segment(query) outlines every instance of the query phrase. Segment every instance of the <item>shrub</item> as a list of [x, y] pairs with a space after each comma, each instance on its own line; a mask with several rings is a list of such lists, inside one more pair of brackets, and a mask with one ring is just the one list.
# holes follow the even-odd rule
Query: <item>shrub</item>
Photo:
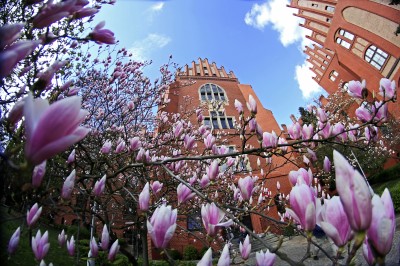
[[173, 260], [178, 260], [182, 259], [182, 255], [181, 254], [178, 250], [173, 249], [169, 249], [171, 250], [168, 250], [169, 255], [171, 256]]
[[200, 251], [200, 255], [199, 253], [200, 257], [199, 255], [200, 258], [203, 257], [203, 256], [207, 251], [209, 248], [210, 247], [203, 247]]
[[197, 249], [193, 246], [189, 245], [190, 246], [186, 246], [183, 253], [183, 259], [186, 260], [195, 260], [199, 258], [199, 253]]
[[368, 180], [370, 184], [375, 184], [384, 182], [392, 180], [400, 179], [400, 163], [399, 163], [394, 166], [385, 170], [384, 170], [378, 174], [374, 175], [369, 177]]

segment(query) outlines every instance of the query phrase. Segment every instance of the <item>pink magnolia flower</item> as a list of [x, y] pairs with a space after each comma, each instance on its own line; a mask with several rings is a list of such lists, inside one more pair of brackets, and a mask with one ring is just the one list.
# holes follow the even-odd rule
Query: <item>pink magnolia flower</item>
[[58, 236], [58, 245], [59, 243], [60, 247], [63, 247], [66, 241], [67, 237], [67, 235], [65, 235], [65, 233], [64, 228], [61, 233]]
[[369, 109], [364, 106], [360, 106], [360, 107], [356, 109], [355, 113], [358, 119], [363, 122], [367, 122], [371, 120], [372, 119], [372, 115]]
[[243, 106], [241, 102], [236, 99], [235, 98], [234, 104], [235, 108], [239, 114], [242, 114], [243, 112]]
[[145, 211], [147, 211], [149, 207], [150, 197], [150, 195], [149, 182], [147, 182], [144, 187], [142, 191], [139, 195], [139, 206], [140, 210]]
[[104, 224], [101, 237], [101, 247], [103, 251], [104, 251], [108, 250], [110, 238], [108, 230], [106, 225]]
[[67, 0], [62, 2], [54, 3], [53, 2], [55, 1], [51, 0], [45, 5], [45, 8], [41, 9], [39, 13], [34, 17], [32, 22], [35, 28], [42, 29], [49, 26], [55, 22], [56, 22], [70, 15], [72, 8], [75, 6], [76, 0]]
[[272, 266], [275, 262], [276, 256], [274, 253], [270, 253], [268, 249], [265, 253], [262, 250], [256, 253], [256, 266]]
[[37, 74], [37, 76], [41, 81], [44, 85], [44, 87], [49, 87], [47, 86], [51, 85], [51, 81], [55, 73], [58, 71], [68, 63], [68, 61], [66, 60], [62, 61], [56, 60], [53, 64], [44, 71]]
[[156, 195], [161, 191], [163, 187], [163, 183], [160, 183], [159, 181], [155, 181], [150, 184], [152, 185], [150, 185], [154, 195]]
[[99, 9], [95, 8], [84, 8], [74, 13], [74, 18], [77, 19], [81, 19], [87, 17], [92, 16], [99, 12]]
[[11, 44], [20, 37], [21, 33], [22, 28], [23, 30], [24, 24], [22, 23], [17, 23], [13, 24], [6, 24], [1, 27], [0, 28], [0, 50], [4, 49], [4, 47]]
[[353, 236], [347, 217], [342, 204], [338, 196], [334, 196], [329, 200], [325, 200], [320, 213], [321, 217], [320, 225], [323, 230], [330, 239], [334, 242], [337, 247], [343, 247]]
[[94, 40], [96, 43], [101, 44], [113, 44], [117, 41], [115, 41], [114, 33], [111, 31], [107, 29], [103, 29], [104, 25], [105, 27], [105, 22], [103, 21], [96, 25], [96, 26], [93, 30], [89, 35], [90, 39]]
[[240, 190], [243, 200], [249, 200], [256, 189], [255, 186], [254, 186], [257, 179], [250, 176], [246, 176], [245, 178], [240, 178], [238, 181], [238, 186]]
[[384, 257], [391, 250], [396, 226], [396, 221], [394, 211], [393, 203], [388, 189], [386, 187], [381, 197], [375, 194], [372, 199], [372, 219], [371, 224], [367, 232], [369, 243], [380, 256]]
[[218, 261], [218, 262], [217, 266], [230, 266], [230, 260], [229, 245], [231, 244], [225, 244], [224, 248], [223, 249], [222, 253]]
[[377, 102], [374, 103], [375, 107], [374, 109], [375, 111], [375, 115], [374, 120], [375, 122], [382, 121], [380, 122], [385, 122], [387, 121], [388, 113], [388, 107], [387, 103]]
[[205, 139], [204, 137], [204, 142], [206, 149], [210, 149], [211, 150], [215, 143], [215, 137], [213, 137], [211, 133], [210, 134], [209, 133]]
[[289, 172], [289, 180], [294, 187], [297, 184], [305, 184], [309, 186], [311, 185], [313, 177], [311, 169], [307, 170], [303, 168], [300, 168], [296, 171], [293, 170]]
[[288, 127], [288, 132], [291, 138], [297, 140], [295, 139], [299, 139], [301, 137], [302, 129], [299, 123], [297, 122], [293, 124]]
[[197, 266], [210, 266], [214, 265], [212, 263], [212, 251], [211, 247], [206, 251], [208, 252], [205, 252], [202, 258], [197, 264]]
[[95, 237], [93, 236], [90, 242], [90, 250], [91, 256], [92, 258], [96, 258], [98, 255], [98, 243], [96, 241]]
[[263, 134], [263, 139], [262, 141], [263, 147], [268, 148], [276, 148], [277, 146], [278, 137], [274, 131], [271, 132], [273, 133], [265, 132]]
[[217, 207], [214, 203], [209, 204], [208, 202], [207, 204], [202, 206], [201, 211], [201, 213], [203, 224], [206, 230], [208, 235], [213, 236], [217, 233], [219, 227], [227, 227], [233, 224], [233, 222], [231, 219], [225, 222], [220, 222], [224, 219], [225, 215], [224, 212]]
[[363, 231], [368, 229], [371, 223], [372, 215], [372, 211], [371, 194], [368, 186], [366, 182], [359, 172], [354, 170], [354, 169], [340, 153], [334, 150], [333, 155], [335, 169], [336, 183], [336, 187], [351, 227], [355, 231]]
[[311, 124], [307, 125], [303, 125], [302, 131], [301, 135], [302, 135], [303, 140], [307, 140], [312, 139], [314, 132], [313, 125]]
[[134, 151], [140, 148], [141, 146], [141, 142], [139, 138], [140, 137], [133, 137], [135, 138], [131, 138], [129, 141], [130, 143], [130, 147], [129, 147], [131, 151]]
[[322, 123], [326, 123], [328, 119], [327, 120], [327, 116], [324, 109], [320, 108], [317, 108], [317, 116], [318, 120]]
[[349, 81], [348, 86], [348, 93], [350, 96], [358, 98], [363, 99], [366, 93], [366, 83], [364, 79], [362, 82], [358, 81]]
[[368, 241], [368, 237], [366, 237], [363, 243], [362, 249], [363, 251], [363, 255], [369, 266], [375, 265], [375, 259], [370, 245]]
[[122, 140], [117, 146], [115, 150], [115, 152], [116, 154], [124, 152], [126, 147], [125, 141]]
[[335, 137], [342, 142], [348, 141], [347, 140], [348, 137], [343, 124], [339, 122], [333, 126], [332, 133], [333, 136], [337, 136]]
[[39, 231], [38, 229], [36, 236], [34, 237], [32, 237], [31, 243], [32, 249], [36, 259], [39, 261], [40, 261], [47, 255], [50, 245], [50, 244], [48, 241], [48, 231], [45, 232], [42, 237], [40, 229]]
[[251, 250], [251, 246], [250, 242], [249, 235], [247, 235], [244, 241], [239, 243], [239, 248], [241, 255], [241, 257], [245, 260], [247, 260], [250, 254]]
[[109, 251], [108, 258], [109, 261], [114, 261], [117, 253], [118, 253], [118, 252], [120, 248], [118, 241], [118, 239], [116, 239], [114, 243], [112, 245]]
[[110, 152], [112, 145], [111, 141], [109, 140], [107, 140], [103, 145], [101, 149], [100, 148], [100, 152], [104, 154], [108, 154]]
[[326, 156], [325, 156], [323, 164], [323, 168], [325, 173], [329, 173], [331, 170], [331, 163], [328, 157]]
[[40, 216], [42, 211], [42, 207], [39, 208], [38, 204], [36, 202], [27, 213], [27, 215], [26, 219], [28, 227], [31, 227], [36, 223]]
[[95, 196], [100, 197], [103, 192], [105, 188], [106, 180], [106, 175], [104, 175], [101, 179], [96, 181], [94, 187], [93, 191]]
[[195, 196], [195, 193], [194, 193], [185, 185], [181, 183], [180, 183], [177, 188], [178, 204], [181, 204], [189, 200]]
[[48, 161], [44, 161], [38, 165], [36, 165], [33, 171], [32, 180], [32, 186], [36, 188], [40, 187], [41, 184], [46, 171], [46, 162]]
[[68, 157], [67, 162], [69, 164], [70, 164], [74, 162], [75, 160], [75, 154], [76, 152], [74, 148]]
[[332, 132], [332, 128], [329, 122], [325, 123], [318, 122], [318, 128], [319, 132], [318, 133], [322, 138], [326, 139], [330, 137]]
[[18, 227], [11, 237], [9, 241], [8, 248], [7, 247], [7, 252], [11, 255], [15, 252], [18, 246], [20, 238], [20, 227]]
[[176, 228], [177, 210], [172, 210], [171, 206], [160, 205], [155, 211], [150, 219], [147, 223], [148, 232], [150, 235], [152, 240], [155, 247], [160, 248], [165, 248], [168, 244], [170, 240], [173, 236]]
[[38, 164], [64, 150], [70, 146], [84, 138], [88, 134], [89, 129], [78, 126], [85, 118], [88, 112], [81, 109], [81, 99], [76, 96], [71, 97], [60, 100], [50, 105], [46, 100], [38, 98], [35, 100], [30, 92], [25, 101], [24, 111], [25, 119], [26, 140], [25, 149], [25, 155], [28, 160], [34, 164]]
[[383, 98], [386, 99], [391, 99], [395, 97], [396, 95], [396, 84], [394, 80], [392, 81], [388, 80], [390, 79], [382, 78], [380, 81], [379, 94], [385, 97]]
[[300, 224], [303, 229], [307, 231], [312, 231], [316, 224], [316, 203], [315, 194], [309, 186], [305, 184], [298, 184], [292, 188], [289, 199], [291, 208], [286, 210], [293, 219]]
[[251, 95], [249, 95], [249, 103], [248, 101], [247, 106], [249, 110], [252, 114], [257, 114], [257, 104], [253, 96]]
[[67, 240], [66, 245], [67, 245], [67, 249], [70, 256], [74, 256], [75, 248], [75, 242], [73, 234], [70, 239], [71, 240]]
[[8, 115], [8, 121], [13, 125], [17, 123], [22, 119], [23, 113], [24, 104], [24, 100], [22, 99], [15, 103]]
[[218, 160], [213, 160], [210, 165], [206, 169], [207, 174], [210, 180], [215, 180], [217, 177], [219, 173], [219, 165]]
[[20, 61], [30, 54], [41, 42], [41, 41], [34, 40], [36, 41], [24, 40], [13, 44], [7, 47], [6, 50], [0, 52], [0, 80], [9, 75], [16, 65]]
[[210, 181], [209, 176], [208, 178], [208, 174], [207, 176], [206, 174], [202, 176], [201, 180], [199, 180], [199, 185], [200, 183], [201, 188], [204, 188], [209, 185]]
[[75, 168], [66, 179], [64, 182], [62, 189], [61, 196], [62, 198], [67, 200], [71, 198], [72, 193], [75, 183], [76, 173]]

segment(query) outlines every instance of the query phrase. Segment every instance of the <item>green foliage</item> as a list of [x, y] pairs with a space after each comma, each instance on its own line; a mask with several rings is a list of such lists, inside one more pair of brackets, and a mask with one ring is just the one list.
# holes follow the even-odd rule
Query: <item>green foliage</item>
[[189, 245], [190, 246], [186, 246], [183, 253], [183, 259], [186, 260], [195, 260], [199, 258], [199, 253], [197, 249], [193, 246]]
[[316, 116], [316, 115], [302, 107], [299, 107], [299, 112], [301, 116], [301, 120], [302, 120], [304, 124], [311, 124], [315, 127], [317, 124], [318, 120]]
[[372, 184], [376, 184], [389, 181], [392, 180], [400, 179], [400, 163], [394, 166], [383, 171], [377, 174], [373, 175], [368, 178], [369, 183]]
[[386, 187], [387, 188], [388, 188], [394, 205], [394, 209], [396, 213], [400, 213], [400, 178], [398, 178], [390, 181], [378, 184], [372, 185], [373, 189], [376, 194], [381, 195]]
[[285, 228], [284, 226], [283, 235], [289, 237], [296, 235], [295, 234], [295, 230], [293, 226], [286, 226]]
[[169, 263], [166, 261], [151, 261], [150, 264], [150, 266], [169, 266]]
[[90, 231], [86, 228], [83, 226], [79, 226], [79, 227], [75, 225], [72, 225], [68, 227], [66, 232], [68, 235], [69, 236], [74, 235], [76, 238], [78, 235], [78, 231], [79, 233], [79, 239], [90, 239]]
[[203, 257], [204, 254], [208, 251], [209, 247], [203, 247], [200, 251], [200, 255], [199, 253], [200, 256], [198, 257]]
[[173, 260], [178, 260], [182, 259], [182, 255], [181, 254], [178, 250], [173, 249], [169, 249], [171, 250], [168, 250], [169, 255], [171, 256]]

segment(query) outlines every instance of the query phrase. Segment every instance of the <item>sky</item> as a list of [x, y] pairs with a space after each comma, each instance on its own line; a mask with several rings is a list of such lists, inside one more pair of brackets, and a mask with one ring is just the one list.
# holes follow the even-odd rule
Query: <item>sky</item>
[[216, 62], [217, 66], [224, 66], [227, 71], [232, 70], [242, 84], [250, 84], [265, 108], [271, 110], [279, 124], [291, 124], [290, 115], [298, 116], [298, 107], [312, 103], [323, 91], [312, 78], [313, 74], [310, 70], [303, 51], [305, 45], [311, 42], [305, 38], [307, 30], [299, 26], [300, 18], [293, 16], [296, 10], [286, 6], [290, 0], [270, 0], [266, 1], [236, 0], [176, 0], [162, 1], [140, 0], [118, 0], [114, 6], [104, 6], [96, 16], [94, 22], [106, 21], [106, 28], [114, 32], [120, 46], [131, 50], [134, 60], [152, 60], [152, 65], [143, 71], [151, 78], [156, 78], [159, 67], [168, 61], [171, 54], [174, 62], [182, 66], [200, 58], [206, 58], [211, 62]]

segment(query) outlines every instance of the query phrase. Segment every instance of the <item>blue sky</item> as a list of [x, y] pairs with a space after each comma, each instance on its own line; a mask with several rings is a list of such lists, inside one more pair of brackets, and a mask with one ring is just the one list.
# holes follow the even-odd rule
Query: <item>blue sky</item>
[[318, 97], [322, 92], [316, 83], [311, 80], [312, 72], [308, 70], [302, 48], [309, 43], [305, 37], [305, 29], [299, 27], [299, 19], [291, 14], [296, 11], [286, 7], [288, 0], [253, 1], [245, 0], [171, 0], [167, 1], [131, 0], [117, 0], [116, 5], [104, 7], [96, 17], [95, 22], [106, 20], [106, 27], [114, 32], [122, 47], [129, 49], [137, 60], [153, 60], [153, 65], [144, 72], [151, 77], [156, 77], [156, 72], [160, 65], [168, 61], [169, 55], [173, 55], [173, 61], [182, 66], [200, 58], [208, 58], [210, 62], [216, 62], [218, 66], [223, 65], [227, 71], [232, 70], [242, 84], [251, 84], [266, 109], [272, 110], [279, 124], [283, 123], [290, 124], [290, 114], [298, 115], [298, 108], [312, 102], [313, 97]]

